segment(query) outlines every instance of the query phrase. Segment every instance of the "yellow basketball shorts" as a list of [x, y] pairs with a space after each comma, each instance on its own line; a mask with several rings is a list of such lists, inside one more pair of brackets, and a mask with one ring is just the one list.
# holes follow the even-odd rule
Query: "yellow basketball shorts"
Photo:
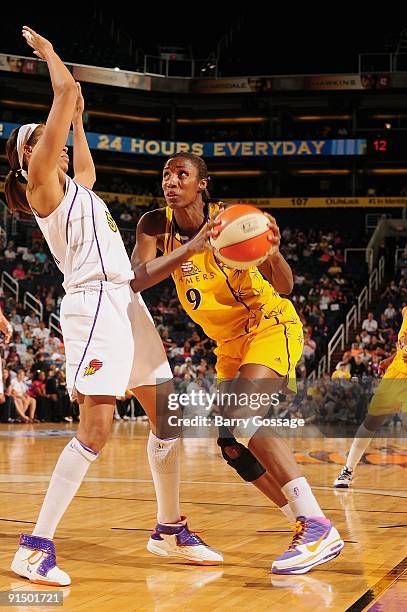
[[402, 371], [395, 365], [391, 364], [385, 373], [368, 407], [368, 414], [374, 416], [378, 416], [396, 413], [402, 410], [407, 413], [407, 371]]
[[251, 363], [265, 366], [290, 380], [291, 384], [289, 386], [292, 390], [296, 390], [295, 379], [295, 368], [302, 354], [303, 346], [303, 326], [291, 302], [287, 300], [279, 316], [268, 319], [264, 317], [256, 329], [246, 334], [234, 339], [220, 343], [214, 351], [217, 357], [216, 370], [218, 380], [227, 380], [235, 378], [241, 366]]

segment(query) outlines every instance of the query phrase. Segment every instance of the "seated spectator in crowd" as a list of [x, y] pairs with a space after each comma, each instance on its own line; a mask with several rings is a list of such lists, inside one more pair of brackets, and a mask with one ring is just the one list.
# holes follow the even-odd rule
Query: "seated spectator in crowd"
[[15, 346], [9, 346], [9, 348], [6, 355], [6, 368], [8, 368], [14, 371], [16, 371], [21, 368], [21, 361], [16, 348]]
[[392, 326], [388, 320], [386, 315], [383, 313], [381, 313], [378, 325], [378, 330], [377, 330], [381, 336], [384, 340], [386, 342], [390, 341], [391, 338], [393, 334], [393, 330]]
[[9, 241], [5, 250], [4, 253], [5, 260], [8, 262], [11, 262], [15, 260], [17, 256], [17, 254], [14, 247], [14, 243], [13, 241]]
[[32, 312], [31, 314], [27, 315], [24, 319], [24, 323], [25, 323], [31, 327], [29, 328], [33, 328], [38, 326], [40, 321], [38, 315]]
[[363, 348], [369, 345], [370, 343], [370, 336], [367, 330], [363, 330], [360, 335], [362, 347], [360, 348]]
[[6, 368], [3, 368], [3, 379], [4, 393], [0, 395], [0, 422], [6, 423], [14, 422], [17, 417], [16, 409], [14, 400], [12, 396], [11, 381], [12, 380], [10, 371]]
[[351, 344], [351, 348], [349, 352], [350, 354], [350, 358], [352, 358], [362, 352], [362, 350], [357, 342], [355, 342]]
[[372, 353], [380, 354], [384, 354], [384, 342], [380, 340], [377, 336], [371, 336], [370, 342], [367, 346], [366, 348]]
[[49, 317], [51, 313], [55, 311], [56, 305], [56, 299], [53, 291], [52, 290], [47, 293], [47, 294], [45, 298], [45, 318], [48, 322], [49, 321]]
[[35, 253], [36, 254], [34, 254], [37, 260], [44, 266], [48, 259], [48, 257], [47, 253], [46, 253], [43, 245], [41, 245]]
[[42, 422], [45, 422], [47, 417], [46, 392], [45, 385], [46, 375], [44, 371], [39, 370], [35, 372], [30, 388], [29, 387], [28, 391], [29, 396], [35, 399], [37, 408], [36, 413], [37, 418]]
[[34, 339], [32, 330], [29, 326], [29, 325], [25, 323], [23, 327], [22, 340], [23, 343], [28, 347], [32, 347]]
[[47, 338], [44, 343], [44, 350], [50, 354], [56, 353], [60, 353], [64, 352], [62, 340], [61, 342], [60, 338], [53, 332], [51, 330]]
[[[25, 380], [25, 373], [23, 369], [17, 371], [16, 379], [15, 377], [11, 382], [11, 392], [15, 402], [16, 410], [22, 421], [28, 423], [37, 422], [34, 418], [36, 409], [36, 400], [28, 394], [28, 386]], [[28, 416], [25, 414], [28, 410]]]
[[391, 302], [389, 302], [384, 312], [385, 315], [389, 321], [393, 321], [395, 318], [397, 314], [397, 312], [394, 306]]
[[23, 280], [26, 278], [26, 274], [22, 263], [17, 263], [15, 268], [13, 269], [12, 274], [13, 278], [17, 280]]
[[34, 262], [30, 264], [28, 271], [30, 278], [33, 278], [38, 277], [43, 274], [44, 267], [38, 259], [36, 256]]
[[399, 296], [401, 291], [399, 286], [397, 284], [393, 279], [382, 294], [382, 298], [388, 297], [392, 300], [394, 300]]
[[21, 363], [26, 370], [30, 370], [30, 372], [35, 359], [35, 356], [34, 351], [32, 346], [26, 346], [26, 350], [20, 354], [20, 359]]
[[17, 333], [16, 332], [13, 336], [12, 345], [16, 348], [21, 360], [21, 355], [26, 352], [27, 347], [25, 343], [22, 342], [21, 334]]
[[31, 263], [35, 261], [35, 255], [26, 247], [18, 247], [17, 251], [21, 256], [22, 261], [24, 262]]
[[190, 374], [191, 378], [194, 379], [196, 378], [196, 371], [195, 367], [192, 363], [192, 359], [191, 357], [187, 357], [182, 365], [178, 365], [174, 367], [174, 374], [183, 377], [186, 373]]
[[33, 364], [31, 370], [32, 373], [35, 373], [39, 371], [43, 371], [44, 373], [48, 372], [49, 366], [49, 365], [46, 360], [45, 354], [44, 352], [40, 352], [36, 354], [34, 363]]
[[49, 420], [55, 422], [59, 422], [60, 418], [61, 411], [58, 405], [58, 382], [55, 375], [56, 373], [56, 368], [51, 366], [47, 371], [46, 383], [46, 387], [45, 387], [48, 400]]
[[46, 342], [50, 334], [50, 330], [45, 326], [45, 322], [44, 321], [40, 321], [38, 327], [35, 327], [33, 331], [33, 336], [38, 339], [44, 341], [44, 343]]
[[373, 312], [369, 312], [367, 318], [363, 321], [362, 326], [362, 330], [366, 330], [370, 335], [374, 335], [376, 332], [378, 328], [378, 323], [374, 318]]
[[352, 377], [356, 377], [360, 378], [367, 372], [367, 368], [363, 360], [363, 355], [359, 353], [359, 354], [352, 356], [350, 360], [350, 373]]
[[316, 342], [312, 339], [308, 333], [305, 333], [304, 337], [304, 341], [303, 354], [307, 365], [307, 369], [314, 363], [315, 359], [316, 347], [317, 347]]
[[10, 314], [9, 319], [14, 331], [18, 332], [22, 332], [23, 331], [22, 320], [21, 316], [18, 314], [16, 308], [12, 308], [10, 312]]

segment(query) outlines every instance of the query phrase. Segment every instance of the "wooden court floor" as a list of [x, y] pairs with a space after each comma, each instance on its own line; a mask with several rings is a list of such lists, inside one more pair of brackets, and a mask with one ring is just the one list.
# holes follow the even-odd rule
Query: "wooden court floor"
[[[135, 422], [114, 422], [111, 439], [98, 460], [91, 466], [86, 479], [60, 524], [55, 538], [59, 564], [72, 576], [72, 586], [62, 589], [65, 603], [58, 610], [108, 611], [189, 611], [270, 610], [274, 611], [337, 610], [399, 611], [407, 608], [407, 447], [405, 439], [377, 439], [366, 454], [353, 490], [335, 492], [331, 486], [351, 441], [318, 438], [296, 439], [290, 442], [327, 516], [333, 520], [346, 543], [343, 553], [335, 560], [303, 576], [274, 576], [269, 572], [273, 558], [284, 551], [290, 540], [290, 529], [284, 516], [250, 484], [243, 483], [221, 459], [214, 440], [184, 440], [181, 496], [183, 513], [188, 515], [190, 525], [211, 545], [225, 553], [224, 567], [194, 567], [176, 561], [164, 562], [147, 552], [145, 545], [155, 522], [155, 498], [146, 456], [147, 424]], [[51, 587], [35, 586], [11, 573], [9, 567], [20, 532], [31, 533], [57, 457], [75, 430], [75, 425], [0, 425], [0, 591], [56, 590]]]

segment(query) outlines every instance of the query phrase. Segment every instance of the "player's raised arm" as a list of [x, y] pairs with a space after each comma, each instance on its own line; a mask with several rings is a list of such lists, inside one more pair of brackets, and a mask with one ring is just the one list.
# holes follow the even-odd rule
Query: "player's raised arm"
[[77, 96], [75, 108], [72, 120], [73, 136], [73, 157], [74, 181], [88, 188], [92, 189], [96, 179], [96, 173], [93, 160], [86, 137], [83, 124], [84, 100], [81, 89], [80, 83], [77, 82]]
[[77, 87], [73, 77], [54, 50], [52, 44], [46, 39], [27, 26], [24, 26], [22, 33], [27, 42], [34, 50], [34, 54], [47, 62], [50, 74], [54, 96], [51, 108], [42, 137], [32, 151], [29, 168], [28, 192], [32, 192], [36, 187], [47, 182], [50, 176], [54, 173], [57, 181], [57, 164], [67, 140], [77, 98]]

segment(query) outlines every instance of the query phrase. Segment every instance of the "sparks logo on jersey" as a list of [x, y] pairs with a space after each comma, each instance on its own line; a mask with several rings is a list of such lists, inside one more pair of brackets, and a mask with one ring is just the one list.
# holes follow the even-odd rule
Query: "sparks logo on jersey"
[[97, 359], [92, 359], [87, 366], [84, 371], [84, 376], [87, 376], [92, 375], [103, 367], [103, 363]]
[[105, 211], [109, 227], [113, 232], [117, 232], [118, 229], [116, 223], [113, 218], [109, 211], [105, 210], [107, 211]]
[[187, 261], [181, 264], [182, 275], [183, 277], [195, 275], [200, 273], [202, 271], [191, 261]]

